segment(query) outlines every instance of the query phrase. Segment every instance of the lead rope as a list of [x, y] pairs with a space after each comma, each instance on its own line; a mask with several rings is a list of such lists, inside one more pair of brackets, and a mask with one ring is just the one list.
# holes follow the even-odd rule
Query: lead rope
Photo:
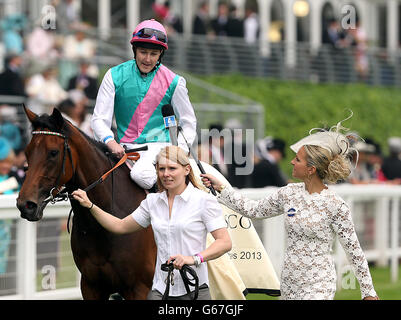
[[[189, 286], [195, 287], [194, 294], [192, 300], [197, 300], [199, 291], [199, 279], [194, 269], [189, 266], [185, 264], [179, 271], [185, 287], [188, 294], [191, 296], [191, 292]], [[161, 265], [161, 270], [169, 273], [168, 274], [166, 280], [166, 288], [162, 298], [162, 300], [168, 300], [169, 296], [170, 284], [174, 286], [174, 279], [173, 281], [174, 272], [173, 274], [174, 266], [171, 261], [168, 265], [167, 262]], [[192, 280], [187, 276], [188, 272], [192, 276]]]

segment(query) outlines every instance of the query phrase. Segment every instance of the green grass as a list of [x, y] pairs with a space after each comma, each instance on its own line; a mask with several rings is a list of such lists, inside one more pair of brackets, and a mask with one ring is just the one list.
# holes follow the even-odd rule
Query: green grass
[[[394, 283], [391, 282], [390, 268], [386, 267], [371, 267], [370, 270], [372, 277], [375, 289], [378, 295], [381, 300], [401, 300], [401, 264], [399, 270], [399, 274], [398, 281]], [[360, 300], [361, 296], [358, 282], [356, 279], [356, 285], [355, 289], [347, 289], [337, 290], [335, 297], [335, 300]], [[278, 297], [272, 297], [262, 294], [248, 294], [246, 298], [249, 300], [278, 300]]]

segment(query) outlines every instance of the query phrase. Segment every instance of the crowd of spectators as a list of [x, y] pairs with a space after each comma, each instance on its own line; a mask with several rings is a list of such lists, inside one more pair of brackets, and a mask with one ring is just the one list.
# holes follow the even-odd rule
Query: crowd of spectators
[[[97, 80], [98, 68], [92, 61], [96, 54], [96, 41], [85, 34], [91, 28], [81, 21], [78, 12], [77, 1], [71, 0], [53, 0], [50, 4], [55, 8], [57, 19], [48, 22], [48, 12], [42, 11], [42, 15], [35, 21], [30, 21], [21, 13], [3, 17], [0, 23], [4, 63], [0, 71], [0, 95], [22, 97], [31, 110], [37, 113], [50, 113], [51, 109], [67, 100], [74, 102], [74, 108], [81, 109], [81, 101], [77, 102], [77, 91], [81, 92], [87, 101], [96, 98], [98, 86]], [[2, 109], [16, 109], [20, 105], [9, 101], [6, 97], [0, 102]], [[15, 114], [17, 112], [7, 111]]]
[[260, 188], [270, 186], [274, 186], [279, 187], [284, 186], [290, 181], [279, 165], [286, 155], [285, 150], [286, 144], [284, 140], [269, 136], [255, 142], [251, 141], [245, 142], [243, 134], [245, 130], [241, 122], [234, 118], [227, 120], [224, 124], [218, 123], [214, 123], [210, 125], [206, 135], [200, 137], [197, 148], [198, 158], [202, 161], [211, 165], [225, 177], [233, 187], [240, 188]]
[[[22, 13], [3, 17], [0, 22], [1, 33], [0, 56], [0, 117], [0, 194], [10, 194], [18, 192], [24, 180], [26, 160], [24, 151], [28, 138], [21, 107], [22, 101], [35, 113], [51, 113], [53, 107], [58, 107], [65, 117], [84, 131], [88, 136], [93, 136], [90, 126], [90, 116], [87, 111], [88, 101], [96, 98], [98, 88], [97, 77], [98, 73], [97, 66], [91, 63], [96, 53], [96, 41], [85, 35], [89, 27], [80, 21], [75, 0], [55, 0], [50, 2], [56, 10], [57, 14], [56, 24], [46, 20], [46, 12], [36, 21], [29, 21]], [[15, 263], [16, 248], [15, 243], [16, 235], [15, 222], [11, 219], [0, 219], [0, 292], [12, 294], [16, 292]], [[37, 252], [38, 259], [37, 266], [38, 270], [47, 265], [57, 268], [59, 263], [58, 253], [60, 236], [63, 224], [58, 218], [47, 218], [45, 223], [38, 224], [37, 237], [42, 240], [38, 241]]]
[[367, 138], [362, 141], [358, 141], [353, 147], [357, 150], [359, 159], [355, 168], [352, 172], [347, 182], [354, 184], [373, 184], [371, 183], [401, 185], [401, 137], [390, 137], [388, 140], [388, 148], [389, 152], [387, 156], [383, 154], [381, 145], [370, 138]]
[[[198, 7], [193, 20], [192, 29], [193, 34], [214, 37], [224, 36], [231, 37], [244, 38], [247, 43], [256, 43], [259, 32], [259, 24], [256, 9], [251, 6], [247, 6], [245, 10], [245, 17], [241, 18], [238, 13], [236, 6], [228, 1], [219, 1], [218, 6], [217, 14], [214, 18], [210, 14], [208, 1], [201, 1]], [[181, 18], [173, 13], [170, 8], [169, 0], [162, 4], [154, 4], [153, 9], [156, 19], [165, 25], [169, 34], [182, 33], [183, 29]]]
[[362, 28], [359, 20], [357, 20], [355, 26], [351, 28], [343, 28], [338, 19], [333, 18], [328, 23], [323, 33], [322, 43], [330, 46], [331, 50], [330, 54], [336, 55], [338, 59], [345, 59], [341, 56], [346, 48], [353, 48], [354, 62], [354, 67], [358, 74], [361, 81], [366, 80], [367, 76], [368, 76], [369, 66], [367, 51], [368, 47], [367, 35], [364, 29]]

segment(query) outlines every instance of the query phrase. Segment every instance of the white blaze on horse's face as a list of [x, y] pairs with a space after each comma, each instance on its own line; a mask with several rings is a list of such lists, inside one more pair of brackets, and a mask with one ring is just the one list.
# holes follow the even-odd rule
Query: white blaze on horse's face
[[158, 162], [158, 174], [159, 178], [163, 185], [166, 190], [180, 190], [181, 188], [185, 188], [186, 184], [186, 177], [190, 171], [189, 166], [184, 166], [168, 159], [161, 157]]

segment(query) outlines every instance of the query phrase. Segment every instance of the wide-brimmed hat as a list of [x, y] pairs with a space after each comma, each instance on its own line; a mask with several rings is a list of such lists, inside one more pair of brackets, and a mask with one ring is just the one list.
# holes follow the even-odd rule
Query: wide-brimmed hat
[[390, 151], [390, 152], [397, 153], [401, 153], [401, 137], [390, 137], [388, 140], [388, 144]]
[[333, 156], [341, 154], [344, 155], [349, 149], [349, 142], [347, 138], [342, 134], [337, 132], [329, 131], [325, 131], [323, 132], [318, 132], [310, 135], [300, 140], [296, 143], [290, 146], [291, 150], [292, 149], [296, 154], [302, 146], [309, 145], [318, 146], [323, 148], [329, 151]]
[[284, 140], [278, 138], [274, 138], [269, 141], [267, 141], [266, 147], [268, 151], [272, 150], [276, 150], [280, 151], [284, 159], [285, 155], [285, 148], [286, 144]]
[[[341, 132], [348, 131], [348, 129], [342, 126], [342, 122], [343, 122], [351, 118], [353, 114], [351, 110], [349, 110], [351, 114], [345, 119], [339, 122], [328, 130], [320, 128], [314, 128], [309, 131], [309, 135], [303, 138], [296, 143], [290, 146], [291, 150], [293, 150], [296, 154], [300, 148], [306, 145], [318, 146], [329, 151], [332, 156], [341, 155], [345, 156], [351, 152], [356, 150], [352, 145], [350, 141], [356, 138], [354, 134], [347, 136]], [[312, 132], [318, 130], [318, 131], [314, 133]]]
[[286, 156], [285, 149], [286, 144], [284, 140], [278, 138], [274, 138], [270, 136], [268, 136], [262, 139], [261, 139], [256, 142], [255, 154], [260, 158], [267, 159], [269, 159], [268, 152], [272, 150], [277, 150], [281, 153], [283, 158]]

